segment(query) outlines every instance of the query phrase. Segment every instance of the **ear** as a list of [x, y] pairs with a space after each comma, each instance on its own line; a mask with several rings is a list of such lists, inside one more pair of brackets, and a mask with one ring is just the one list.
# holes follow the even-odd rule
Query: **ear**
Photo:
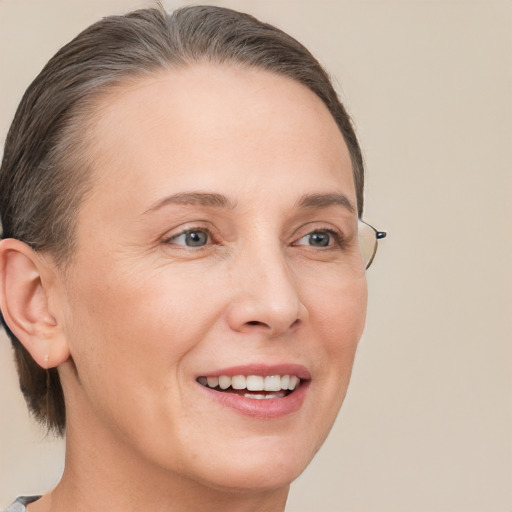
[[41, 367], [46, 368], [56, 367], [68, 359], [70, 354], [66, 338], [57, 316], [51, 310], [49, 306], [49, 297], [52, 281], [48, 262], [43, 259], [31, 248], [26, 244], [16, 239], [5, 239], [0, 242], [0, 308], [5, 321], [13, 333]]

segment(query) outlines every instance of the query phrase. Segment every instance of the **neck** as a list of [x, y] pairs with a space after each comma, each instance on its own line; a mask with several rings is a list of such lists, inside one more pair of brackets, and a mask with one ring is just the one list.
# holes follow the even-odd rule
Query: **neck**
[[127, 512], [186, 512], [209, 512], [227, 510], [231, 512], [284, 512], [289, 486], [273, 489], [220, 489], [161, 467], [145, 459], [128, 447], [123, 441], [95, 425], [91, 425], [90, 421], [69, 421], [66, 439], [66, 465], [61, 481], [53, 491], [28, 507], [28, 512], [86, 512], [105, 509]]

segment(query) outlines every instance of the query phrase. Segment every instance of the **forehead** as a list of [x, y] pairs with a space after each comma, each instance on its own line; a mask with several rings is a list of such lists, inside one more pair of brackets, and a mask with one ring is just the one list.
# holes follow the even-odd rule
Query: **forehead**
[[197, 64], [183, 69], [171, 69], [136, 81], [114, 91], [100, 102], [94, 124], [88, 132], [97, 192], [124, 189], [155, 195], [165, 188], [191, 188], [216, 189], [221, 181], [222, 187], [257, 190], [269, 179], [276, 187], [286, 187], [294, 172], [297, 180], [304, 175], [322, 177], [338, 189], [341, 183], [345, 193], [353, 194], [353, 182], [350, 158], [343, 138], [333, 118], [324, 104], [314, 93], [299, 83], [287, 78], [261, 70], [231, 65]]

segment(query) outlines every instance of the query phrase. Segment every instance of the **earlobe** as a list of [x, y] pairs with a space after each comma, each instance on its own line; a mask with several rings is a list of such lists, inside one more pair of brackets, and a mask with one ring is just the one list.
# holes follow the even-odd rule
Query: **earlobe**
[[48, 293], [48, 284], [45, 278], [45, 264], [33, 249], [21, 241], [12, 239], [5, 239], [0, 242], [0, 307], [5, 321], [13, 333], [24, 346], [38, 364], [44, 368], [56, 367], [69, 358], [69, 348], [59, 321], [49, 308]]

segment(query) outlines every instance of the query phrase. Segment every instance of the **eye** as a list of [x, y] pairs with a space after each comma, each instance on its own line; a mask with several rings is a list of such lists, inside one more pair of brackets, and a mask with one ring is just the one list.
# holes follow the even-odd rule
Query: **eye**
[[332, 247], [334, 238], [334, 242], [338, 242], [339, 237], [337, 233], [331, 230], [315, 230], [296, 241], [293, 245], [308, 245], [312, 247], [322, 248], [327, 247]]
[[189, 229], [171, 237], [165, 241], [167, 243], [189, 247], [202, 247], [206, 245], [210, 242], [210, 235], [208, 231], [203, 229]]

